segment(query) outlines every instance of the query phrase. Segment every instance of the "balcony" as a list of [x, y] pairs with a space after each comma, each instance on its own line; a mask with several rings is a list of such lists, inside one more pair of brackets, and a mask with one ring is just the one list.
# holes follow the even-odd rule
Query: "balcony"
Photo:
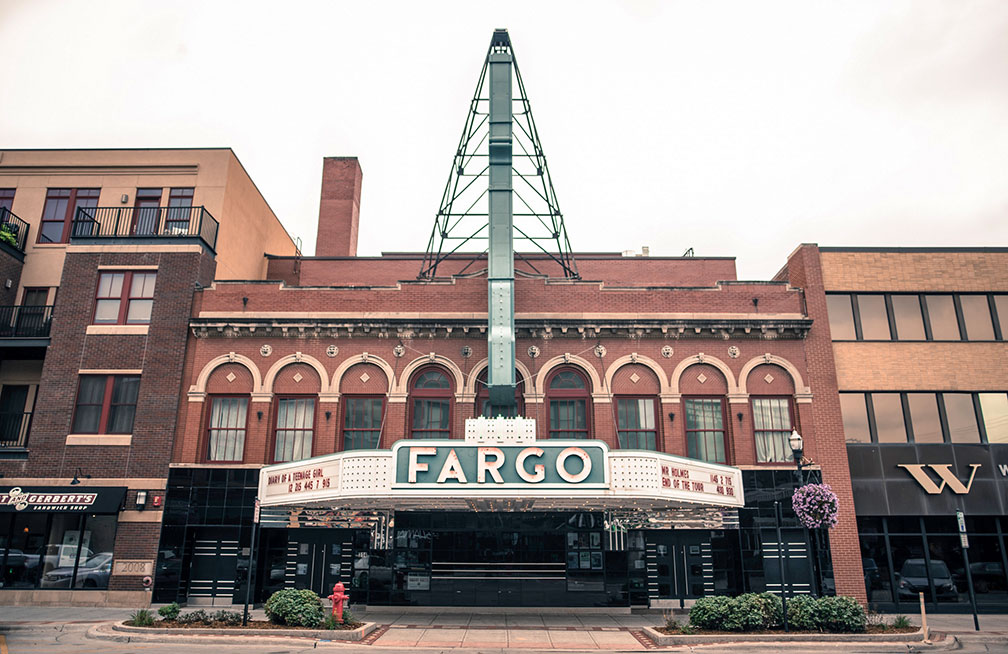
[[0, 242], [22, 255], [21, 259], [23, 260], [23, 254], [25, 249], [29, 226], [27, 222], [24, 221], [4, 207], [0, 207]]
[[16, 306], [0, 306], [0, 339], [49, 339], [52, 319], [53, 305], [18, 305]]
[[72, 224], [70, 240], [89, 239], [158, 239], [200, 238], [210, 249], [215, 251], [219, 223], [203, 206], [188, 207], [107, 207], [79, 208]]
[[13, 449], [17, 450], [26, 448], [28, 439], [32, 416], [32, 412], [26, 412], [22, 413], [0, 413], [0, 450], [9, 450]]

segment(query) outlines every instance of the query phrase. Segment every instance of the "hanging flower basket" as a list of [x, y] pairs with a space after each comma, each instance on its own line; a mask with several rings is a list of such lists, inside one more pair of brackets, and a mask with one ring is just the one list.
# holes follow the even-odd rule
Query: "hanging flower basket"
[[829, 485], [825, 484], [806, 484], [795, 491], [793, 495], [793, 508], [799, 521], [808, 529], [831, 528], [837, 524], [838, 516], [838, 498]]

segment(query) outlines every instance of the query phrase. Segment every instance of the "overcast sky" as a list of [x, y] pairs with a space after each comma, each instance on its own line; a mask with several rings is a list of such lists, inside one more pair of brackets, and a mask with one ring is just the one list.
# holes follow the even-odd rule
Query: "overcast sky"
[[364, 171], [359, 254], [424, 249], [493, 28], [509, 28], [573, 248], [582, 251], [616, 251], [650, 245], [652, 255], [680, 255], [691, 246], [698, 255], [736, 256], [742, 280], [773, 276], [796, 245], [1008, 245], [1008, 2], [928, 2], [458, 2], [76, 2], [0, 0], [0, 148], [231, 146], [290, 233], [314, 251], [322, 156], [357, 155]]

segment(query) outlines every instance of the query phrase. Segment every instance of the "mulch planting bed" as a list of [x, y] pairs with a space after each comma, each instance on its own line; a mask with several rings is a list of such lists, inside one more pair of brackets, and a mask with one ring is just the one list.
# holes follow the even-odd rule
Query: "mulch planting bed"
[[[708, 630], [694, 629], [686, 633], [679, 629], [668, 629], [663, 626], [653, 627], [658, 632], [668, 635], [739, 635], [758, 634], [769, 635], [774, 634], [778, 635], [791, 634], [836, 634], [849, 632], [825, 632], [793, 630], [786, 632], [782, 629], [751, 631], [742, 632], [736, 631]], [[864, 633], [871, 634], [896, 634], [913, 633], [919, 630], [919, 626], [911, 626], [903, 628], [872, 626], [867, 627]]]
[[[262, 620], [249, 620], [246, 626], [216, 621], [205, 623], [182, 623], [174, 621], [158, 621], [146, 628], [182, 628], [205, 629], [255, 629], [270, 630], [274, 629], [316, 631], [328, 631], [323, 627], [311, 628], [277, 624]], [[363, 626], [363, 622], [349, 622], [335, 627], [332, 631], [353, 630]], [[127, 622], [127, 626], [133, 626]]]

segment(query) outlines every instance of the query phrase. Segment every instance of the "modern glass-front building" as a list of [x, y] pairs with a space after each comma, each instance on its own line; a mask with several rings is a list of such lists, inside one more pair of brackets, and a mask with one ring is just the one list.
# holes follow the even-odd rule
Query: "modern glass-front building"
[[[866, 592], [870, 603], [889, 610], [910, 611], [921, 592], [933, 610], [968, 610], [970, 580], [981, 611], [1008, 611], [1008, 586], [1005, 532], [1008, 528], [1008, 380], [1005, 370], [1008, 353], [1008, 250], [1001, 248], [823, 248], [819, 249], [856, 512]], [[957, 512], [965, 518], [960, 529]]]

